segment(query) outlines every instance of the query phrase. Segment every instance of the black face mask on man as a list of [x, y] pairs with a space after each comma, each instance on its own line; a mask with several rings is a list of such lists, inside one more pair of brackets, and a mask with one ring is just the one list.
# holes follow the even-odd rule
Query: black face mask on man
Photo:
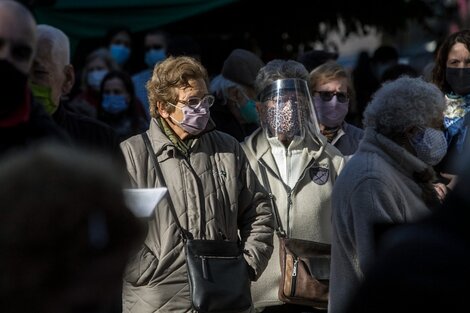
[[0, 94], [2, 98], [0, 108], [0, 117], [6, 117], [17, 108], [21, 105], [24, 100], [25, 94], [25, 89], [27, 85], [27, 75], [18, 70], [14, 65], [9, 62], [5, 60], [0, 60]]
[[453, 92], [457, 94], [462, 96], [466, 95], [470, 93], [470, 68], [452, 68], [446, 67], [446, 80], [452, 89]]

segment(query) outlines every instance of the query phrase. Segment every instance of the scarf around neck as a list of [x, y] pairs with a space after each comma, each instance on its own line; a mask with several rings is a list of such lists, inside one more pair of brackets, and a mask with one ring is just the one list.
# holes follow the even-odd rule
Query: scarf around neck
[[467, 114], [470, 110], [470, 94], [463, 96], [456, 95], [451, 93], [452, 94], [446, 94], [446, 101], [447, 105], [444, 114], [444, 123], [446, 139], [448, 144], [453, 140], [455, 140], [457, 150], [460, 154], [462, 151], [467, 133], [468, 126], [465, 123], [465, 118]]
[[190, 153], [190, 147], [191, 147], [194, 140], [194, 138], [189, 138], [185, 140], [181, 140], [162, 117], [158, 117], [157, 119], [157, 123], [159, 127], [169, 139], [182, 154], [186, 157], [188, 157]]

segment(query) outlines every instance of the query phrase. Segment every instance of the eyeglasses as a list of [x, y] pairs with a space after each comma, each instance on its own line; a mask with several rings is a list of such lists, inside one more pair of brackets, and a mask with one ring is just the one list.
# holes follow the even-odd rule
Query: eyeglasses
[[322, 91], [321, 91], [315, 91], [315, 93], [318, 93], [321, 99], [322, 100], [327, 102], [332, 100], [333, 96], [336, 96], [338, 101], [341, 103], [345, 103], [349, 101], [349, 97], [347, 93], [343, 92]]
[[209, 95], [206, 95], [201, 98], [196, 97], [192, 97], [187, 100], [182, 100], [178, 99], [178, 102], [190, 107], [192, 107], [194, 108], [202, 104], [206, 106], [210, 107], [214, 104], [215, 98], [213, 95], [207, 94]]

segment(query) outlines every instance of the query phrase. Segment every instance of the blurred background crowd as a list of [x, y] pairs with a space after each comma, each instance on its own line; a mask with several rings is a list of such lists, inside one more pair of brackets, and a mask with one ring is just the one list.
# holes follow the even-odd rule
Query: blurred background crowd
[[[131, 215], [123, 198], [122, 187], [150, 188], [162, 185], [153, 168], [161, 166], [168, 181], [169, 199], [175, 202], [183, 224], [197, 235], [207, 212], [208, 238], [242, 242], [252, 285], [253, 309], [266, 312], [317, 312], [317, 308], [282, 303], [277, 295], [279, 245], [276, 236], [271, 207], [278, 207], [279, 220], [289, 235], [333, 245], [329, 312], [386, 311], [381, 305], [393, 302], [387, 309], [398, 311], [459, 311], [464, 307], [463, 282], [469, 275], [464, 261], [468, 261], [468, 211], [468, 165], [461, 161], [468, 157], [470, 96], [470, 9], [468, 0], [324, 1], [276, 3], [266, 0], [20, 0], [0, 0], [0, 295], [0, 312], [74, 312], [190, 312], [191, 307], [182, 246], [164, 201], [145, 222]], [[405, 309], [389, 298], [402, 272], [409, 278], [401, 294]], [[428, 301], [439, 294], [441, 283], [456, 300], [440, 299], [434, 307]], [[434, 248], [446, 250], [454, 258], [444, 259]], [[141, 133], [149, 134], [151, 145], [141, 140]], [[152, 146], [158, 162], [148, 161]], [[391, 226], [417, 222], [402, 230]], [[441, 270], [447, 271], [433, 280], [428, 277]], [[445, 241], [431, 234], [436, 229]], [[410, 241], [405, 234], [418, 234]], [[269, 203], [266, 191], [273, 192]], [[418, 246], [424, 253], [415, 255]]]

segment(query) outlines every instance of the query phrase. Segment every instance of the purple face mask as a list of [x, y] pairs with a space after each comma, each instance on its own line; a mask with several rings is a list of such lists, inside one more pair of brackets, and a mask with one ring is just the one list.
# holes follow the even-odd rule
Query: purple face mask
[[327, 127], [335, 127], [341, 125], [348, 112], [349, 101], [343, 102], [339, 102], [336, 95], [329, 101], [323, 101], [318, 95], [314, 97], [314, 103], [317, 115], [320, 123]]
[[210, 105], [205, 101], [201, 101], [201, 103], [195, 107], [186, 106], [182, 107], [178, 107], [170, 103], [172, 105], [179, 109], [183, 112], [184, 116], [183, 120], [180, 122], [177, 121], [170, 116], [170, 117], [175, 123], [179, 124], [182, 129], [188, 133], [192, 135], [198, 135], [206, 128], [210, 115], [209, 109]]

